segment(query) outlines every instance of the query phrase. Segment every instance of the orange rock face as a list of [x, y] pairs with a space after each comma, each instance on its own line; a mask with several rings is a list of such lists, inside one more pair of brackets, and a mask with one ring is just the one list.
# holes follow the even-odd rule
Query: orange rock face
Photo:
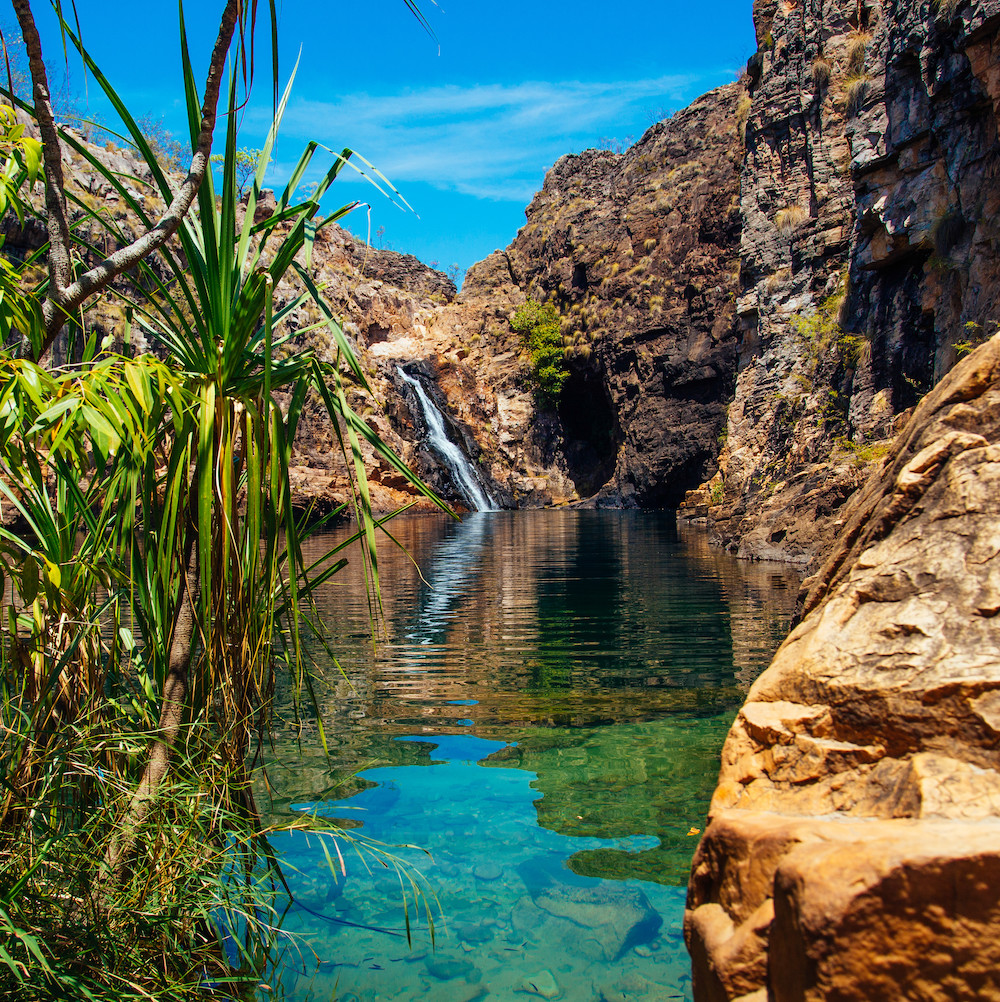
[[694, 861], [685, 923], [698, 1000], [793, 1000], [1000, 999], [1000, 482], [1000, 335], [965, 359], [921, 402], [891, 454], [850, 504], [837, 548], [806, 588], [803, 617], [751, 690], [725, 744], [711, 819]]

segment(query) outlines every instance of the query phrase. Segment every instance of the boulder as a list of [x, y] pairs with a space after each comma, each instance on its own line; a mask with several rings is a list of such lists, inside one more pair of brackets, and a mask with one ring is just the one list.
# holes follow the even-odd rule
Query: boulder
[[640, 890], [603, 884], [590, 887], [555, 883], [533, 897], [536, 907], [553, 917], [567, 920], [585, 929], [594, 931], [603, 949], [605, 960], [616, 961], [635, 945], [651, 941], [657, 934], [662, 924], [662, 918], [651, 906], [644, 894]]
[[693, 960], [696, 1000], [734, 1000], [762, 991], [773, 1000], [1000, 999], [1000, 716], [1000, 339], [998, 335], [961, 362], [918, 406], [889, 457], [845, 509], [842, 535], [821, 570], [804, 586], [802, 618], [754, 685], [726, 741], [710, 821], [694, 859], [684, 929]]

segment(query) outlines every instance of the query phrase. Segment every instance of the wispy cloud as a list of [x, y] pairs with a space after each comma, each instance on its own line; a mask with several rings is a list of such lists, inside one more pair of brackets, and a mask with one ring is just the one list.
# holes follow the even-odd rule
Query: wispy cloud
[[[647, 109], [680, 106], [726, 77], [725, 69], [709, 72], [624, 82], [529, 82], [512, 85], [445, 86], [393, 94], [353, 94], [329, 100], [292, 100], [281, 128], [283, 153], [291, 140], [315, 139], [333, 148], [353, 147], [398, 184], [417, 181], [483, 198], [526, 202], [538, 187], [543, 170], [564, 153], [597, 144], [600, 137], [639, 133], [649, 124]], [[266, 127], [263, 112], [243, 125]], [[272, 170], [276, 180], [283, 176], [282, 163]]]

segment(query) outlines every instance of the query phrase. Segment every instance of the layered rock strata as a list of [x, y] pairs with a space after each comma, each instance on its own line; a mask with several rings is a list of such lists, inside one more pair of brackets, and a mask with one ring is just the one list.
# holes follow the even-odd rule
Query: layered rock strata
[[805, 0], [791, 3], [757, 0], [754, 9], [759, 49], [748, 65], [741, 209], [742, 221], [739, 370], [731, 407], [712, 514], [719, 537], [744, 556], [780, 556], [806, 564], [830, 545], [840, 524], [838, 508], [859, 484], [858, 469], [878, 453], [920, 397], [954, 364], [959, 354], [995, 331], [1000, 320], [1000, 144], [997, 131], [997, 45], [1000, 5], [996, 0], [969, 2]]
[[753, 687], [726, 741], [710, 820], [694, 859], [685, 924], [698, 1002], [743, 999], [765, 1000], [990, 999], [1000, 995], [1000, 690], [1000, 335], [962, 361], [919, 405], [885, 461], [848, 506], [838, 545], [805, 590], [803, 617]]

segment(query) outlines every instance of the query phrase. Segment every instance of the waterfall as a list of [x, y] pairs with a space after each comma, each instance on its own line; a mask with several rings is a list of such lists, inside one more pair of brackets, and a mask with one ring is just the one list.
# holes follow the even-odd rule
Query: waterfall
[[489, 511], [496, 510], [497, 506], [480, 481], [468, 457], [447, 435], [443, 415], [426, 392], [420, 381], [397, 366], [397, 371], [402, 379], [413, 389], [419, 402], [428, 430], [427, 444], [442, 460], [449, 472], [456, 487], [471, 510]]

